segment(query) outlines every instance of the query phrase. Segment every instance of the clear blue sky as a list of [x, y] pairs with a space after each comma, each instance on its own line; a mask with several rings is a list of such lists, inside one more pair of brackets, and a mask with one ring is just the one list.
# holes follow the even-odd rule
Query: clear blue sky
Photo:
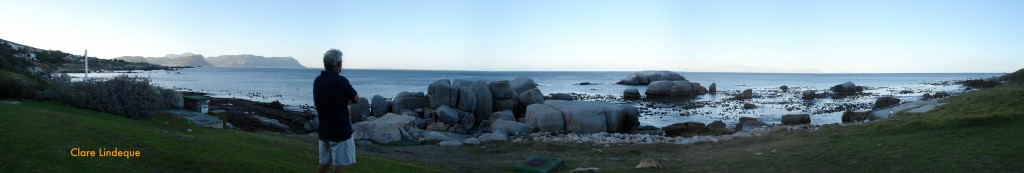
[[79, 54], [85, 49], [99, 58], [112, 58], [125, 55], [160, 56], [169, 53], [192, 52], [209, 56], [236, 54], [253, 54], [267, 56], [292, 56], [308, 67], [321, 67], [321, 54], [329, 48], [340, 48], [345, 54], [345, 67], [360, 68], [474, 70], [625, 70], [661, 69], [685, 71], [832, 72], [1010, 72], [1024, 67], [1024, 0], [856, 0], [644, 1], [554, 0], [464, 1], [447, 0], [431, 1], [297, 1], [225, 0], [203, 1], [184, 0], [106, 1], [0, 0], [0, 38], [33, 46]]

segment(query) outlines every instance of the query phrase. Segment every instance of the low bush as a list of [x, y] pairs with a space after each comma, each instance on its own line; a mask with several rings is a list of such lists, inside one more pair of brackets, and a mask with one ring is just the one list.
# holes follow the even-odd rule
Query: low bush
[[56, 97], [58, 101], [77, 107], [112, 113], [128, 117], [134, 119], [145, 119], [153, 116], [155, 111], [165, 108], [180, 108], [182, 104], [181, 94], [172, 90], [159, 88], [150, 84], [150, 80], [144, 77], [124, 75], [120, 75], [106, 80], [81, 82], [63, 83], [63, 86], [57, 86], [49, 88], [57, 93]]
[[10, 75], [4, 74], [0, 74], [0, 99], [25, 99], [33, 97], [36, 91], [35, 89], [37, 84], [29, 80]]

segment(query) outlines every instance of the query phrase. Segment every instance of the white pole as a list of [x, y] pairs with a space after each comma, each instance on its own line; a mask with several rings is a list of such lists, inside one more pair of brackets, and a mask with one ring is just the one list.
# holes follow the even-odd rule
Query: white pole
[[88, 75], [89, 71], [88, 67], [88, 63], [87, 48], [83, 56], [85, 59], [84, 66], [85, 70], [85, 74], [83, 78], [83, 81], [88, 81]]

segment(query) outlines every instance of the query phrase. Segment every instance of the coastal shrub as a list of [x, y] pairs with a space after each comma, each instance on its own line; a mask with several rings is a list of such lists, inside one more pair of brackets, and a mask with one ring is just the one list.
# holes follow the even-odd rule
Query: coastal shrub
[[175, 91], [163, 89], [150, 84], [150, 80], [144, 77], [124, 75], [119, 75], [108, 80], [68, 83], [66, 87], [62, 88], [52, 88], [60, 93], [58, 97], [58, 101], [77, 107], [112, 113], [135, 119], [144, 119], [152, 117], [152, 113], [160, 109], [171, 107], [176, 107], [181, 105], [181, 95]]
[[36, 84], [31, 81], [20, 78], [11, 73], [5, 74], [0, 74], [0, 99], [22, 99], [31, 98], [35, 94], [35, 90]]

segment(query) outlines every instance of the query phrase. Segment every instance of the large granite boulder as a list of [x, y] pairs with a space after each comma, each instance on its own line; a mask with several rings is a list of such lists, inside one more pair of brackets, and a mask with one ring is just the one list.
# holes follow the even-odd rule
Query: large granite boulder
[[637, 88], [628, 88], [623, 91], [623, 98], [626, 100], [639, 100], [641, 97], [641, 95]]
[[506, 99], [494, 99], [493, 102], [493, 107], [494, 107], [492, 111], [498, 111], [513, 110], [515, 106], [515, 105], [518, 101], [518, 98], [510, 98]]
[[551, 132], [561, 131], [565, 129], [565, 121], [562, 113], [558, 110], [549, 106], [542, 104], [532, 104], [527, 107], [525, 118], [525, 123], [533, 126], [538, 128], [539, 131], [553, 131]]
[[360, 97], [360, 102], [357, 104], [350, 105], [349, 114], [351, 118], [351, 122], [353, 123], [362, 121], [371, 114], [370, 104], [368, 100], [364, 97]]
[[502, 131], [514, 135], [528, 134], [533, 132], [535, 128], [533, 126], [526, 124], [514, 121], [500, 120], [491, 123], [490, 128], [491, 132], [497, 132]]
[[428, 98], [421, 92], [400, 92], [393, 98], [392, 105], [392, 112], [401, 112], [401, 110], [414, 110], [428, 107], [430, 102]]
[[782, 116], [781, 121], [783, 125], [795, 125], [810, 124], [811, 120], [809, 114], [788, 114]]
[[459, 110], [451, 108], [446, 105], [441, 105], [436, 111], [437, 117], [440, 122], [443, 122], [449, 124], [456, 124], [457, 122], [461, 117], [459, 117], [461, 114]]
[[647, 85], [655, 81], [667, 81], [686, 80], [684, 77], [677, 73], [669, 71], [641, 71], [630, 75], [630, 76], [617, 82], [618, 84], [627, 85]]
[[683, 81], [656, 81], [649, 84], [647, 89], [645, 93], [648, 97], [669, 98], [687, 98], [696, 96], [707, 92], [707, 89], [703, 87], [698, 83], [693, 83], [685, 80]]
[[470, 87], [466, 86], [459, 86], [459, 95], [457, 103], [457, 108], [464, 111], [471, 112], [472, 112], [476, 110], [477, 99], [476, 95], [472, 89]]
[[[493, 112], [489, 118], [488, 117], [489, 122], [494, 122], [500, 119], [501, 120], [516, 121], [516, 120], [512, 111], [510, 110], [507, 110], [503, 111]], [[563, 122], [564, 124], [564, 119]]]
[[541, 90], [534, 88], [536, 89], [531, 89], [523, 92], [519, 94], [518, 98], [519, 100], [519, 104], [526, 106], [533, 104], [543, 103], [545, 101], [543, 96], [540, 91]]
[[514, 94], [519, 94], [526, 91], [533, 89], [537, 89], [537, 84], [531, 79], [527, 77], [519, 77], [510, 81], [510, 86], [513, 91]]
[[499, 81], [495, 81], [488, 83], [492, 96], [493, 99], [506, 99], [513, 98], [513, 96], [518, 93], [512, 93], [515, 92], [511, 89], [510, 84], [510, 82], [506, 80], [503, 80]]
[[627, 104], [621, 104], [622, 110], [623, 116], [623, 122], [621, 123], [622, 127], [620, 130], [630, 130], [640, 126], [639, 118], [640, 112], [639, 108], [635, 106]]
[[627, 118], [627, 114], [623, 106], [604, 102], [576, 101], [548, 100], [544, 104], [561, 111], [565, 121], [565, 127], [566, 131], [578, 133], [586, 133], [609, 132], [609, 133], [622, 132], [633, 128], [623, 128], [634, 124], [631, 122], [626, 122]]
[[476, 120], [476, 124], [480, 123], [484, 120], [488, 118], [493, 111], [494, 105], [491, 92], [490, 87], [486, 82], [481, 80], [477, 80], [470, 84], [470, 87], [476, 96], [476, 108], [473, 112]]
[[428, 86], [428, 93], [429, 97], [430, 107], [436, 109], [441, 106], [444, 105], [451, 107], [457, 107], [459, 97], [460, 89], [459, 87], [451, 85], [450, 80], [446, 79], [442, 79], [436, 81]]
[[352, 138], [358, 140], [371, 140], [378, 143], [391, 143], [406, 140], [412, 140], [412, 138], [407, 131], [410, 128], [415, 127], [415, 122], [416, 118], [408, 116], [388, 113], [372, 121], [362, 122], [353, 124], [353, 131]]
[[844, 96], [853, 95], [858, 93], [864, 90], [862, 86], [857, 86], [857, 85], [849, 81], [832, 87], [829, 89], [840, 96]]
[[391, 102], [387, 100], [383, 97], [379, 95], [374, 95], [371, 100], [371, 111], [373, 116], [376, 117], [380, 117], [384, 115], [389, 112], [391, 106]]
[[686, 122], [682, 123], [677, 123], [669, 125], [663, 128], [665, 135], [670, 137], [681, 136], [688, 137], [697, 135], [705, 133], [705, 128], [706, 128], [705, 124], [698, 122]]
[[888, 96], [884, 97], [882, 97], [878, 98], [874, 104], [874, 107], [872, 108], [883, 108], [895, 105], [898, 105], [901, 101], [900, 99]]

